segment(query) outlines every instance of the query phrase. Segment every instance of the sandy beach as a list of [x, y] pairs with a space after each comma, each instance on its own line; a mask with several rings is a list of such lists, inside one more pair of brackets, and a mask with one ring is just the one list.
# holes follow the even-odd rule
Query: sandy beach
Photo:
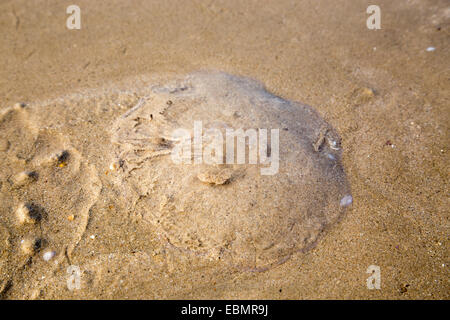
[[[5, 0], [0, 2], [0, 214], [0, 299], [449, 299], [449, 180], [450, 5], [444, 0], [376, 1], [381, 13], [380, 29], [367, 28], [369, 0], [190, 1], [118, 0], [103, 1]], [[195, 164], [195, 150], [192, 165], [178, 164], [169, 158], [177, 140], [169, 135], [179, 128], [193, 129], [195, 120], [203, 120], [203, 128], [255, 128], [280, 129], [279, 164], [274, 175], [261, 175], [262, 164]], [[68, 29], [66, 8], [71, 5], [80, 7], [81, 28]], [[273, 135], [266, 155], [276, 155]], [[367, 282], [376, 272], [375, 288]]]

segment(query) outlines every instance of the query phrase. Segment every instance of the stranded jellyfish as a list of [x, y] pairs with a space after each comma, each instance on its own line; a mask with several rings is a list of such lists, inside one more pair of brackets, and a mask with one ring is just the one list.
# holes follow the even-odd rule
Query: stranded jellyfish
[[285, 261], [296, 252], [310, 249], [324, 230], [337, 221], [352, 202], [349, 186], [340, 160], [341, 152], [339, 137], [332, 127], [324, 121], [314, 109], [304, 104], [285, 100], [270, 93], [256, 81], [223, 73], [199, 72], [163, 85], [149, 87], [138, 103], [117, 119], [111, 129], [111, 138], [119, 174], [116, 183], [120, 185], [129, 198], [139, 199], [141, 215], [154, 226], [160, 238], [182, 254], [192, 254], [222, 261], [246, 270], [263, 270]]

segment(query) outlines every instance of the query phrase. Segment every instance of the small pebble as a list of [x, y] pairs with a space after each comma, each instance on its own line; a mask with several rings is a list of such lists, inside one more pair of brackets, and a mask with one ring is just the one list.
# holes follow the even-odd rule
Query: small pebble
[[20, 247], [23, 254], [28, 255], [32, 255], [34, 252], [33, 245], [33, 241], [30, 239], [22, 239], [21, 242]]
[[434, 47], [429, 47], [425, 50], [428, 52], [431, 52], [436, 50], [436, 48]]
[[54, 157], [57, 162], [58, 167], [64, 167], [67, 165], [67, 161], [68, 161], [70, 155], [68, 151], [66, 150], [64, 150], [62, 151], [54, 156]]
[[26, 107], [26, 104], [22, 102], [20, 103], [15, 103], [13, 106], [14, 109], [21, 109]]
[[328, 142], [331, 149], [335, 150], [339, 150], [340, 148], [338, 146], [337, 142], [333, 140], [328, 139]]
[[14, 187], [21, 187], [26, 185], [32, 182], [37, 180], [37, 173], [32, 171], [23, 171], [11, 177], [11, 181]]
[[67, 150], [63, 150], [58, 152], [52, 153], [43, 158], [39, 161], [38, 165], [50, 165], [60, 167], [64, 167], [66, 166], [70, 156], [70, 154]]
[[46, 251], [43, 255], [43, 259], [46, 261], [50, 261], [56, 254], [56, 252], [54, 251]]
[[351, 195], [347, 195], [343, 197], [340, 202], [340, 206], [345, 207], [346, 207], [352, 204], [353, 200]]
[[95, 239], [95, 235], [91, 235], [90, 238], [90, 239], [94, 240]]
[[374, 90], [370, 88], [363, 88], [362, 91], [362, 95], [367, 98], [373, 98], [375, 94]]
[[34, 205], [30, 204], [23, 203], [21, 204], [20, 204], [16, 211], [16, 216], [20, 224], [33, 224], [41, 220], [41, 215], [39, 211]]
[[40, 239], [35, 239], [27, 238], [20, 241], [20, 247], [23, 254], [27, 255], [31, 255], [38, 251], [41, 247], [42, 243], [42, 240]]
[[118, 170], [123, 164], [123, 161], [121, 160], [117, 160], [119, 161], [115, 161], [110, 164], [109, 169], [112, 171]]

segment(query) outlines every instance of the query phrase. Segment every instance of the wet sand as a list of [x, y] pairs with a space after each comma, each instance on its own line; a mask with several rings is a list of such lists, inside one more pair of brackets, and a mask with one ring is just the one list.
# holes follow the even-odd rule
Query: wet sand
[[[27, 258], [22, 240], [38, 230], [18, 229], [12, 225], [18, 201], [26, 198], [23, 189], [10, 188], [10, 178], [22, 164], [2, 162], [0, 209], [1, 216], [0, 289], [2, 298], [13, 299], [131, 298], [160, 299], [168, 298], [319, 299], [448, 299], [448, 212], [449, 34], [450, 8], [446, 1], [378, 1], [381, 11], [381, 30], [368, 30], [366, 25], [368, 1], [272, 1], [192, 1], [97, 1], [76, 1], [81, 9], [81, 30], [67, 30], [66, 25], [68, 1], [18, 1], [1, 2], [0, 76], [0, 107], [3, 112], [17, 103], [25, 103], [32, 111], [18, 108], [4, 123], [1, 139], [18, 145], [23, 150], [33, 149], [32, 138], [37, 135], [42, 142], [32, 163], [37, 166], [44, 160], [38, 156], [67, 148], [76, 156], [56, 164], [70, 170], [66, 176], [53, 176], [51, 169], [42, 169], [41, 177], [49, 177], [48, 186], [43, 185], [33, 197], [53, 215], [61, 208], [61, 216], [38, 231], [55, 243], [55, 257], [49, 262], [42, 259], [47, 247]], [[108, 151], [110, 141], [105, 132], [113, 120], [137, 103], [132, 96], [117, 97], [107, 90], [141, 88], [153, 83], [154, 75], [185, 75], [200, 70], [213, 70], [256, 79], [275, 95], [312, 106], [341, 136], [342, 164], [352, 191], [353, 205], [340, 220], [326, 231], [312, 250], [295, 254], [286, 262], [263, 272], [239, 272], [216, 261], [208, 262], [178, 254], [167, 248], [157, 236], [136, 222], [139, 218], [116, 198], [106, 175], [110, 163], [101, 157]], [[81, 271], [81, 290], [69, 290], [66, 284], [68, 265], [78, 265]], [[366, 270], [372, 264], [381, 269], [381, 290], [368, 290]], [[88, 95], [107, 91], [94, 107]], [[123, 107], [113, 109], [119, 100]], [[51, 122], [45, 132], [38, 131]]]

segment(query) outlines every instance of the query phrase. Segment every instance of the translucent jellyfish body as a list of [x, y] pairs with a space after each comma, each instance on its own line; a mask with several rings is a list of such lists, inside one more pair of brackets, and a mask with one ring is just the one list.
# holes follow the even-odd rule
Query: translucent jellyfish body
[[341, 150], [338, 134], [309, 106], [288, 101], [267, 92], [263, 86], [252, 80], [223, 73], [194, 73], [167, 84], [151, 87], [135, 106], [116, 119], [111, 129], [111, 141], [114, 145], [114, 154], [119, 173], [116, 182], [123, 190], [124, 197], [139, 199], [140, 205], [133, 207], [157, 230], [159, 237], [182, 254], [193, 254], [219, 260], [247, 270], [263, 270], [287, 260], [295, 252], [307, 250], [314, 246], [323, 231], [337, 221], [351, 202], [350, 189], [340, 160]]

